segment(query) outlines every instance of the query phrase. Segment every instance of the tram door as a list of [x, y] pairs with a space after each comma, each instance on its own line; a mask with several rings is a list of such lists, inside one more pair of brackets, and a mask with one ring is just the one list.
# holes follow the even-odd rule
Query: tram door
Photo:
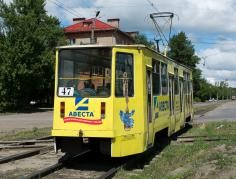
[[175, 129], [176, 122], [175, 119], [176, 121], [175, 116], [174, 105], [175, 103], [174, 98], [175, 100], [174, 95], [174, 76], [173, 76], [169, 74], [169, 98], [170, 114], [170, 133], [174, 133]]
[[148, 147], [151, 146], [152, 142], [153, 134], [152, 115], [152, 71], [151, 69], [147, 67], [146, 72], [146, 87], [147, 99], [146, 97], [147, 101], [147, 145]]

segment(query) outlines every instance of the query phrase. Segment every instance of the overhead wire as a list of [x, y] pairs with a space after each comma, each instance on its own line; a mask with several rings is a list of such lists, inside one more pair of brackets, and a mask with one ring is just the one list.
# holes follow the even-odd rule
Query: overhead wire
[[155, 3], [153, 3], [149, 0], [147, 0], [148, 3], [158, 12], [159, 12], [158, 8], [153, 4]]
[[78, 13], [80, 16], [81, 14], [72, 8], [69, 7], [65, 4], [58, 0], [53, 0], [55, 1], [63, 6], [67, 9], [68, 9], [73, 12], [76, 13]]
[[82, 16], [81, 15], [81, 14], [77, 12], [70, 8], [64, 6], [66, 5], [57, 0], [50, 0], [48, 1], [54, 4], [64, 10], [65, 10], [65, 12], [69, 13], [74, 16], [76, 17], [80, 17], [78, 15]]

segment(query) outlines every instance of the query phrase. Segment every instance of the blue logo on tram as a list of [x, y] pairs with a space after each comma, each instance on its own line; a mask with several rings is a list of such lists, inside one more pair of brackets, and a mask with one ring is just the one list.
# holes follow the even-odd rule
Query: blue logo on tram
[[134, 115], [135, 111], [136, 110], [132, 110], [131, 112], [126, 111], [128, 112], [124, 112], [120, 110], [120, 116], [121, 120], [124, 124], [124, 128], [127, 129], [133, 128], [134, 123], [134, 119], [132, 118], [130, 118]]
[[89, 99], [83, 100], [85, 98], [76, 98], [75, 101], [75, 106], [77, 106], [80, 102], [84, 105], [82, 107], [82, 105], [77, 107], [76, 110], [80, 110], [84, 111], [88, 110], [88, 107]]
[[77, 111], [73, 111], [69, 112], [69, 117], [94, 117], [94, 116], [93, 112], [88, 111], [88, 109], [89, 99], [87, 98], [75, 98], [75, 110]]

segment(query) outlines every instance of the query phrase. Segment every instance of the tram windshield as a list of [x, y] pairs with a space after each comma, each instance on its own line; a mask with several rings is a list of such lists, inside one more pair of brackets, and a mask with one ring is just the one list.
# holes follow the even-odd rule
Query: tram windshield
[[79, 49], [63, 49], [59, 51], [58, 89], [58, 96], [64, 96], [85, 97], [109, 97], [111, 89], [111, 59], [112, 57], [111, 48], [83, 48]]

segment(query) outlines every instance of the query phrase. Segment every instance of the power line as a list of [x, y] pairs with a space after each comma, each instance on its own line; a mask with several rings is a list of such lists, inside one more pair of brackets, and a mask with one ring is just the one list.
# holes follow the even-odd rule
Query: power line
[[63, 7], [71, 11], [76, 14], [80, 15], [81, 17], [84, 15], [82, 15], [76, 10], [67, 6], [65, 6], [67, 5], [58, 0], [53, 0], [55, 1], [62, 5]]
[[81, 14], [77, 12], [70, 8], [66, 7], [65, 6], [64, 4], [57, 0], [52, 1], [54, 0], [49, 0], [50, 2], [61, 8], [66, 11], [66, 12], [71, 14], [72, 15], [76, 17], [80, 17], [78, 15], [82, 16], [81, 15]]
[[221, 44], [226, 45], [233, 45], [231, 44], [235, 45], [234, 44], [236, 45], [236, 42], [230, 41], [226, 42], [228, 41], [221, 42], [221, 41], [214, 42], [204, 41], [191, 41], [192, 43], [199, 44], [219, 44], [223, 45]]
[[149, 0], [146, 1], [153, 7], [154, 11], [155, 9], [158, 13], [159, 12], [158, 8], [153, 4], [155, 3], [153, 3]]

